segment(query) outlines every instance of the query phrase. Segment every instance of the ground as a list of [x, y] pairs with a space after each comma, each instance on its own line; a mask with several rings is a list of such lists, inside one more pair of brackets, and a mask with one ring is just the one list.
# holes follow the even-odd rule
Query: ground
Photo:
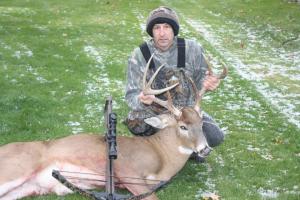
[[[128, 110], [124, 98], [124, 86], [126, 82], [126, 71], [127, 59], [133, 49], [145, 40], [149, 38], [145, 31], [145, 22], [150, 11], [160, 5], [170, 6], [178, 12], [180, 19], [180, 36], [196, 40], [202, 45], [214, 66], [214, 72], [220, 71], [222, 61], [229, 69], [229, 75], [215, 92], [206, 94], [202, 104], [203, 109], [214, 117], [226, 134], [225, 142], [221, 146], [217, 147], [205, 163], [200, 165], [190, 161], [169, 186], [157, 194], [162, 199], [178, 199], [185, 200], [205, 198], [208, 194], [215, 194], [224, 199], [290, 199], [300, 199], [299, 173], [300, 159], [300, 100], [300, 25], [298, 21], [300, 13], [300, 5], [283, 0], [248, 0], [154, 1], [83, 1], [1, 0], [0, 8], [0, 144], [17, 141], [44, 140], [81, 132], [104, 133], [103, 107], [106, 97], [111, 94], [114, 100], [113, 108], [118, 115], [118, 134], [129, 135], [128, 129], [120, 122], [125, 119]], [[37, 197], [31, 199], [55, 199], [59, 198], [51, 195], [46, 197]], [[67, 199], [82, 199], [77, 195], [70, 195]]]

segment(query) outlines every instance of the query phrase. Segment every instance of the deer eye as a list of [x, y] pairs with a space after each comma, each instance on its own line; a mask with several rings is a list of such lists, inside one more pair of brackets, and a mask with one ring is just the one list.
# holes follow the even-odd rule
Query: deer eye
[[184, 130], [188, 130], [186, 126], [181, 125], [180, 128], [180, 129]]

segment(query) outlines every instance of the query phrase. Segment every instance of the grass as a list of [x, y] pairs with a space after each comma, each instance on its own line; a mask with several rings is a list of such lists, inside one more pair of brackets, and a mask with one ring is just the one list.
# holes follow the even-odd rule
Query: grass
[[[102, 107], [108, 94], [113, 95], [115, 112], [119, 115], [119, 121], [125, 119], [128, 109], [124, 100], [124, 88], [127, 59], [131, 51], [147, 37], [146, 33], [141, 31], [149, 11], [160, 5], [165, 4], [175, 8], [180, 15], [181, 29], [181, 36], [198, 40], [212, 57], [217, 67], [220, 60], [224, 61], [230, 68], [230, 74], [218, 90], [205, 96], [202, 107], [216, 119], [227, 134], [225, 142], [212, 153], [205, 164], [199, 165], [190, 161], [168, 187], [157, 193], [160, 199], [168, 200], [179, 199], [183, 200], [200, 199], [205, 193], [214, 192], [227, 200], [242, 199], [285, 199], [292, 200], [300, 199], [299, 179], [300, 150], [299, 128], [286, 117], [280, 109], [285, 107], [275, 106], [259, 90], [259, 84], [267, 84], [266, 92], [283, 91], [291, 97], [277, 97], [284, 100], [278, 103], [291, 102], [296, 108], [295, 113], [299, 112], [299, 80], [291, 75], [299, 73], [299, 56], [292, 54], [300, 51], [299, 40], [282, 45], [283, 42], [299, 34], [300, 26], [297, 20], [300, 16], [300, 6], [279, 0], [269, 1], [263, 0], [193, 1], [108, 1], [33, 1], [1, 0], [0, 6], [0, 144], [19, 141], [44, 140], [63, 136], [82, 131], [100, 133], [104, 132]], [[232, 54], [241, 61], [259, 77], [259, 81], [248, 79], [241, 75], [235, 64], [228, 59]], [[29, 199], [84, 199], [78, 195], [69, 195], [65, 198], [52, 195], [28, 198]], [[214, 35], [214, 40], [210, 39], [203, 28], [194, 26], [199, 22], [209, 26]], [[128, 130], [119, 122], [118, 134], [130, 135]], [[278, 59], [279, 52], [284, 55], [294, 55], [296, 59]], [[274, 73], [270, 74], [270, 69], [274, 69]], [[251, 39], [254, 33], [255, 39]]]

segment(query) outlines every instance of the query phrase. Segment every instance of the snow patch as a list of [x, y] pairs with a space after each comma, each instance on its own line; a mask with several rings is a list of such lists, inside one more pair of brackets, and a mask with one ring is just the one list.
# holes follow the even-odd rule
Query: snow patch
[[82, 132], [83, 132], [83, 128], [80, 127], [81, 123], [80, 125], [80, 122], [69, 121], [65, 124], [68, 126], [72, 128], [72, 133], [75, 134]]
[[27, 16], [31, 16], [35, 14], [37, 13], [33, 10], [29, 8], [23, 7], [12, 7], [4, 6], [0, 6], [0, 15], [5, 16], [12, 14], [21, 14]]
[[[85, 104], [86, 115], [81, 119], [84, 121], [98, 119], [102, 112], [103, 106], [101, 101], [94, 102], [95, 96], [98, 97], [103, 96], [101, 97], [106, 97], [110, 96], [112, 92], [119, 92], [120, 90], [124, 91], [124, 85], [123, 81], [110, 79], [105, 65], [102, 63], [110, 64], [108, 60], [104, 60], [111, 54], [115, 54], [106, 49], [102, 47], [96, 47], [91, 45], [83, 46], [83, 50], [86, 55], [94, 61], [95, 61], [95, 65], [93, 66], [91, 71], [88, 75], [89, 79], [82, 83], [86, 85], [85, 94], [91, 103]], [[118, 109], [120, 106], [114, 100], [113, 105], [114, 109]], [[102, 126], [104, 121], [102, 118], [101, 120], [97, 120], [97, 124]]]
[[262, 198], [277, 198], [278, 196], [278, 192], [276, 191], [267, 189], [259, 188], [257, 191], [260, 195]]
[[[242, 77], [252, 82], [256, 88], [268, 101], [271, 104], [284, 115], [285, 115], [288, 121], [300, 128], [300, 110], [294, 105], [299, 105], [299, 99], [285, 98], [285, 90], [279, 90], [277, 87], [287, 87], [284, 83], [280, 84], [283, 86], [276, 85], [276, 87], [272, 86], [269, 85], [270, 81], [267, 80], [268, 77], [276, 75], [284, 76], [289, 78], [289, 80], [293, 80], [299, 82], [300, 72], [300, 53], [294, 52], [287, 52], [282, 48], [277, 49], [273, 48], [269, 45], [270, 42], [268, 38], [259, 38], [262, 34], [247, 27], [243, 24], [230, 24], [231, 26], [235, 26], [243, 27], [247, 34], [250, 46], [247, 46], [247, 51], [250, 55], [257, 54], [255, 47], [261, 45], [262, 49], [259, 56], [263, 59], [257, 58], [260, 60], [250, 60], [251, 64], [244, 64], [241, 57], [238, 52], [230, 52], [225, 48], [223, 46], [222, 38], [218, 37], [216, 32], [224, 32], [223, 28], [217, 29], [198, 20], [197, 21], [183, 16], [186, 21], [204, 36], [204, 38], [208, 41], [227, 59], [227, 63], [230, 63]], [[292, 63], [292, 66], [284, 66], [284, 63]], [[273, 27], [268, 27], [269, 30], [278, 31]], [[254, 71], [257, 67], [261, 70]], [[265, 75], [260, 71], [266, 71]], [[297, 92], [294, 96], [300, 96]], [[298, 84], [294, 87], [299, 87]], [[227, 23], [233, 23], [232, 21]], [[267, 60], [264, 62], [261, 60]], [[288, 87], [291, 87], [289, 84]]]

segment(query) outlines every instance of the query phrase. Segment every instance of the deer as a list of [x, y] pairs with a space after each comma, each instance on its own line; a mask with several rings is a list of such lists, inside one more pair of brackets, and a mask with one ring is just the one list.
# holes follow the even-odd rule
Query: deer
[[[67, 177], [72, 175], [70, 182], [80, 188], [85, 189], [91, 189], [105, 187], [105, 174], [107, 159], [105, 137], [94, 133], [81, 133], [47, 141], [16, 142], [4, 145], [0, 147], [0, 200], [7, 200], [19, 199], [24, 197], [54, 193], [58, 195], [65, 195], [73, 192], [57, 181], [52, 175], [53, 170], [57, 170]], [[176, 108], [172, 103], [172, 99], [162, 100], [155, 97], [155, 102], [164, 107], [169, 111], [157, 116], [145, 119], [145, 122], [159, 130], [153, 135], [145, 137], [131, 136], [117, 136], [118, 159], [114, 160], [114, 176], [119, 183], [118, 187], [125, 188], [132, 194], [137, 195], [149, 191], [151, 186], [158, 180], [169, 180], [182, 169], [192, 153], [195, 152], [201, 156], [206, 157], [210, 149], [202, 130], [202, 116], [198, 106], [206, 89], [203, 89], [200, 92], [195, 89], [197, 100], [194, 107], [190, 107]], [[155, 95], [167, 92], [178, 85], [178, 83], [163, 89], [156, 90], [151, 89], [151, 85], [157, 74], [163, 65], [156, 71], [148, 82], [146, 82], [146, 76], [152, 56], [145, 68], [143, 80], [143, 92], [146, 94], [153, 94]], [[144, 199], [148, 200], [156, 200], [159, 198], [154, 193]], [[134, 177], [140, 184], [130, 184], [129, 177]]]

